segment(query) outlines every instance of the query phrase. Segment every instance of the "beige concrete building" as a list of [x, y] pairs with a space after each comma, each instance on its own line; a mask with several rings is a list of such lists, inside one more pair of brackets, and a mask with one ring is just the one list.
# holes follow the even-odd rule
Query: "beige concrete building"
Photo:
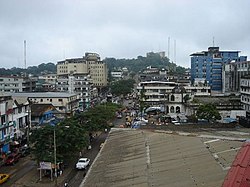
[[93, 81], [93, 86], [100, 87], [108, 86], [107, 85], [107, 77], [108, 73], [107, 66], [104, 62], [100, 60], [100, 56], [98, 54], [94, 53], [85, 53], [85, 56], [82, 58], [67, 59], [63, 61], [58, 62], [57, 65], [57, 73], [58, 77], [62, 76], [85, 74], [83, 75], [89, 74], [91, 77]]
[[40, 80], [42, 80], [46, 83], [55, 85], [57, 80], [57, 75], [55, 74], [43, 74], [45, 75], [41, 75], [37, 78]]

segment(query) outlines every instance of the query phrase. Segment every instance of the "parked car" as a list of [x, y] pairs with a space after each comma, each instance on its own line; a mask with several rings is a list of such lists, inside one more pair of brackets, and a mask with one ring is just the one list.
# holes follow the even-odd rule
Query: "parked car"
[[86, 158], [80, 158], [77, 163], [76, 165], [76, 169], [86, 169], [90, 164], [90, 159]]
[[0, 174], [0, 184], [2, 184], [7, 181], [10, 177], [10, 175], [6, 174]]
[[171, 122], [175, 125], [180, 125], [182, 124], [178, 121], [174, 120]]
[[21, 154], [19, 153], [14, 153], [10, 154], [7, 158], [5, 162], [5, 165], [14, 165], [17, 161], [18, 163], [19, 158], [20, 160]]
[[22, 147], [21, 147], [19, 151], [21, 155], [21, 157], [25, 157], [26, 156], [29, 154], [30, 154], [30, 148], [28, 146], [24, 146]]

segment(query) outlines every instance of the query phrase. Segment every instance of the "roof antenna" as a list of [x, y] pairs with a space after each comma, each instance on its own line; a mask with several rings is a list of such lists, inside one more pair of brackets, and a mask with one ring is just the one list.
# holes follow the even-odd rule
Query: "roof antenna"
[[176, 64], [176, 40], [174, 40], [174, 61]]
[[170, 61], [170, 37], [168, 37], [168, 58]]
[[25, 70], [27, 68], [26, 65], [26, 40], [24, 40], [24, 62]]
[[213, 48], [214, 46], [214, 36], [213, 38]]

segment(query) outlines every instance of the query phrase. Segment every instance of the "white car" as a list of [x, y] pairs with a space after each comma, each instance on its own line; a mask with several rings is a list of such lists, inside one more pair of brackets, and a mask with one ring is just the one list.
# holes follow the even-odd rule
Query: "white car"
[[80, 158], [77, 163], [76, 165], [76, 169], [86, 169], [88, 165], [89, 167], [90, 164], [90, 159], [86, 158]]
[[148, 120], [142, 117], [141, 119], [141, 117], [137, 117], [136, 120], [144, 122], [144, 123], [148, 123]]
[[172, 123], [175, 125], [180, 125], [182, 124], [178, 121], [173, 120]]

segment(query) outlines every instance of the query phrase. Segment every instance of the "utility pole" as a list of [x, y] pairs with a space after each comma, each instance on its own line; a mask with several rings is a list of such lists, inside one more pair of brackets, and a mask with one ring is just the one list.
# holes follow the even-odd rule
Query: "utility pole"
[[31, 122], [31, 112], [32, 100], [31, 102], [28, 98], [28, 104], [29, 102], [28, 108], [28, 112], [27, 110], [28, 115], [28, 119], [27, 134], [27, 143], [29, 147], [30, 141], [30, 136]]
[[53, 131], [54, 135], [54, 157], [55, 171], [55, 187], [57, 187], [57, 164], [56, 153], [57, 155], [56, 150], [57, 152], [56, 147], [56, 135], [55, 130], [56, 126], [54, 126], [54, 133]]
[[176, 63], [176, 40], [174, 40], [174, 63]]
[[142, 87], [142, 88], [140, 92], [140, 105], [141, 119], [142, 121], [143, 113], [144, 106], [145, 92], [145, 88], [143, 84]]

